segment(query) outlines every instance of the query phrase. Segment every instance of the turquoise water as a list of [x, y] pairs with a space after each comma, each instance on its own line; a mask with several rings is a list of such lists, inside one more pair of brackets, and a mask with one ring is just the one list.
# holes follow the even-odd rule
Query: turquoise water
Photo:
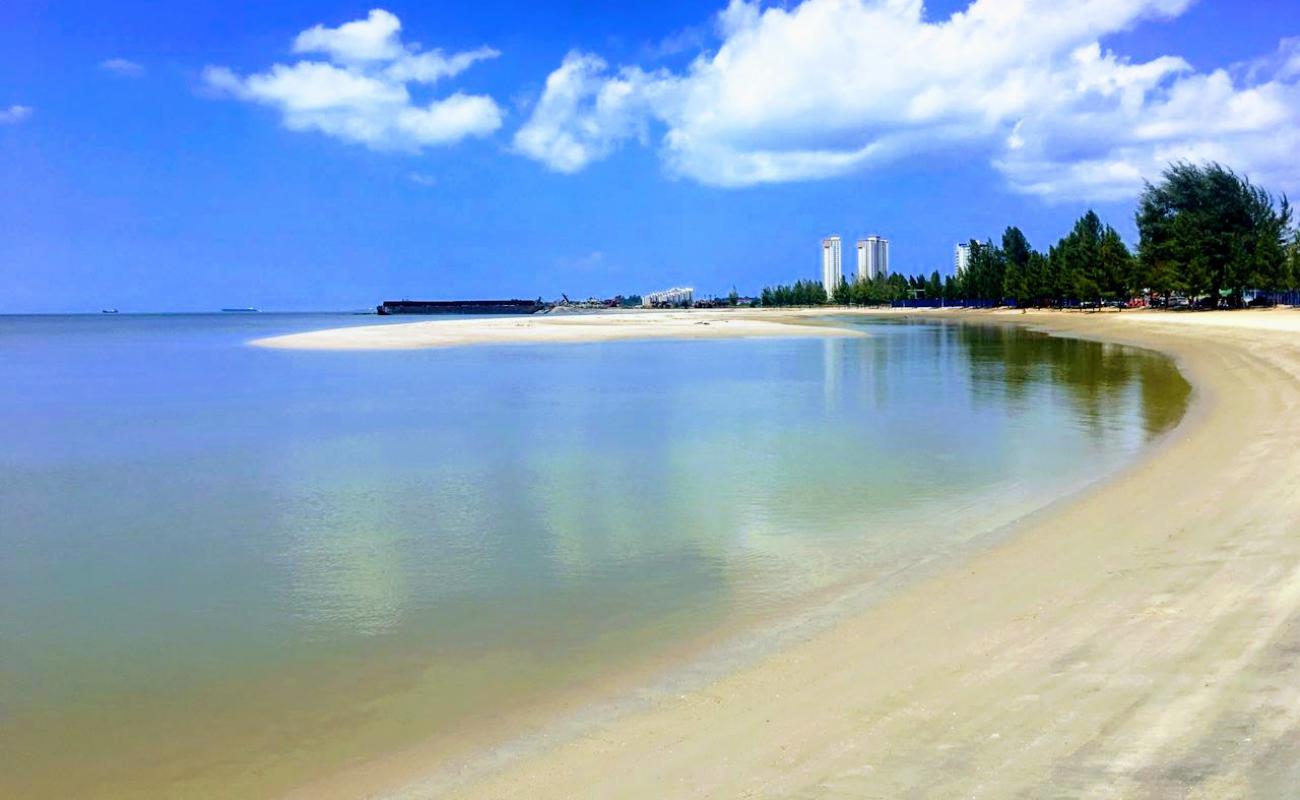
[[252, 337], [381, 321], [349, 315], [121, 316], [0, 318], [0, 794], [11, 796], [255, 796], [273, 793], [359, 759], [508, 714], [508, 708], [588, 685], [688, 643], [774, 617], [815, 592], [939, 553], [1123, 463], [1182, 416], [1188, 388], [1167, 360], [1153, 354], [999, 328], [929, 323], [855, 323], [869, 338], [671, 341], [358, 353], [299, 352], [246, 347]]

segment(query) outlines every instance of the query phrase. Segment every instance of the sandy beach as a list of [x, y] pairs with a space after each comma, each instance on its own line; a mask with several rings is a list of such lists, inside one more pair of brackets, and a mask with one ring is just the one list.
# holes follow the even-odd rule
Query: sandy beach
[[[940, 312], [931, 316], [984, 324], [1027, 324], [1052, 332], [1156, 349], [1173, 355], [1195, 389], [1193, 408], [1179, 430], [1151, 453], [1107, 482], [1028, 517], [1007, 538], [879, 603], [700, 689], [634, 712], [458, 785], [450, 795], [467, 798], [851, 797], [1291, 797], [1300, 780], [1300, 458], [1300, 311], [1179, 314], [1125, 312], [1112, 314]], [[417, 797], [434, 794], [420, 776], [393, 774], [391, 795]], [[756, 323], [793, 328], [807, 313], [769, 312]]]
[[805, 315], [757, 315], [741, 310], [698, 311], [635, 311], [589, 314], [544, 314], [529, 316], [464, 319], [439, 319], [333, 329], [254, 340], [253, 345], [272, 348], [323, 350], [399, 350], [461, 346], [554, 343], [588, 343], [640, 339], [684, 339], [761, 338], [834, 335], [849, 336], [861, 335], [855, 331], [809, 326]]

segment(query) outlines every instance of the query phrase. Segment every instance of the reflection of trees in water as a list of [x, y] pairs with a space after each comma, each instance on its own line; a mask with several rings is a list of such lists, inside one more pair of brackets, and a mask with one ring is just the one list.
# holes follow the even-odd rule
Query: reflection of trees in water
[[1190, 393], [1190, 386], [1173, 365], [1158, 357], [1148, 357], [1139, 361], [1138, 368], [1140, 376], [1140, 397], [1143, 417], [1149, 432], [1153, 434], [1161, 433], [1174, 427], [1184, 415]]
[[1043, 395], [1044, 390], [1065, 398], [1092, 434], [1104, 434], [1108, 416], [1127, 403], [1135, 401], [1146, 434], [1159, 434], [1176, 424], [1185, 410], [1190, 388], [1171, 362], [1163, 356], [1117, 345], [1070, 338], [1054, 337], [1017, 328], [960, 324], [945, 327], [949, 339], [965, 352], [974, 397], [977, 401], [1006, 402], [1022, 407]]

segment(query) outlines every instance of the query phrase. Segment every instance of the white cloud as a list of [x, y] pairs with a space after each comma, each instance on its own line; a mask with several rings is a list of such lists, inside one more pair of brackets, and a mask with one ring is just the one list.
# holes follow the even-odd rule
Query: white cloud
[[30, 118], [33, 113], [33, 109], [27, 106], [15, 104], [5, 109], [0, 109], [0, 125], [18, 124]]
[[99, 64], [100, 69], [112, 73], [121, 77], [134, 78], [142, 77], [145, 73], [144, 67], [138, 63], [122, 58], [111, 58], [104, 61]]
[[1197, 72], [1178, 55], [1137, 62], [1105, 50], [1099, 42], [1110, 34], [1182, 13], [1191, 0], [978, 0], [944, 20], [926, 21], [921, 0], [807, 0], [789, 8], [761, 8], [757, 2], [734, 0], [714, 20], [719, 43], [680, 73], [626, 66], [612, 71], [597, 55], [573, 51], [551, 75], [531, 117], [515, 136], [515, 148], [558, 171], [574, 173], [631, 139], [647, 141], [654, 132], [669, 172], [711, 185], [734, 186], [829, 177], [920, 154], [961, 146], [990, 159], [1019, 192], [1103, 198], [1131, 195], [1170, 158], [1215, 155], [1259, 179], [1285, 188], [1298, 186], [1300, 175], [1286, 156], [1300, 130], [1300, 41], [1284, 42], [1277, 55], [1248, 69]]
[[1281, 73], [1259, 77], [1252, 85], [1236, 81], [1223, 69], [1205, 73], [1192, 72], [1185, 64], [1164, 74], [1139, 75], [1140, 68], [1112, 61], [1095, 67], [1097, 73], [1113, 72], [1131, 79], [1130, 85], [1094, 99], [1085, 97], [1048, 112], [1024, 118], [1017, 131], [1026, 144], [1009, 149], [994, 160], [1016, 189], [1050, 198], [1076, 196], [1101, 199], [1122, 199], [1133, 195], [1144, 179], [1153, 180], [1172, 160], [1220, 161], [1250, 175], [1253, 179], [1275, 189], [1292, 190], [1300, 186], [1295, 152], [1300, 152], [1300, 82], [1280, 77]]
[[415, 151], [425, 147], [455, 143], [469, 136], [487, 136], [499, 128], [504, 114], [492, 97], [457, 92], [443, 98], [420, 101], [413, 98], [411, 89], [454, 77], [479, 61], [500, 55], [497, 51], [486, 47], [450, 55], [401, 42], [401, 23], [395, 15], [377, 8], [365, 19], [330, 28], [319, 25], [299, 33], [293, 44], [294, 53], [323, 55], [326, 60], [301, 60], [291, 64], [274, 64], [268, 71], [242, 76], [224, 66], [209, 66], [202, 72], [206, 86], [232, 97], [278, 109], [287, 128], [298, 131], [313, 130], [374, 149]]
[[443, 78], [456, 76], [477, 62], [498, 57], [500, 52], [490, 47], [482, 47], [447, 57], [437, 50], [418, 54], [409, 54], [393, 62], [384, 72], [389, 79], [404, 82], [433, 83]]
[[437, 181], [435, 177], [424, 173], [416, 172], [411, 172], [408, 176], [410, 181], [418, 185], [426, 187], [431, 187], [436, 185]]
[[1234, 66], [1233, 70], [1244, 83], [1254, 83], [1269, 76], [1283, 79], [1300, 78], [1300, 36], [1283, 38], [1274, 53]]
[[367, 19], [348, 22], [336, 28], [327, 28], [319, 24], [300, 33], [294, 41], [293, 49], [294, 53], [323, 53], [332, 60], [343, 63], [359, 63], [395, 60], [405, 54], [399, 38], [401, 23], [396, 16], [382, 9], [375, 9], [370, 12]]
[[557, 70], [548, 77], [544, 91], [528, 123], [516, 133], [514, 142], [517, 150], [561, 172], [576, 172], [592, 161], [607, 156], [618, 143], [630, 137], [645, 139], [654, 100], [673, 84], [667, 73], [649, 74], [637, 68], [629, 68], [612, 77], [606, 75], [607, 63], [595, 56], [572, 51]]
[[642, 47], [642, 51], [645, 57], [650, 60], [659, 60], [676, 56], [685, 53], [696, 52], [704, 48], [710, 41], [708, 26], [696, 25], [683, 28], [656, 42], [647, 44]]

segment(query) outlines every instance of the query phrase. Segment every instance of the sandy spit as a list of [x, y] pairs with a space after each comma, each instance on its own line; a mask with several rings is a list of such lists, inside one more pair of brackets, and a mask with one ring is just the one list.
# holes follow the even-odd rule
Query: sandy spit
[[331, 329], [253, 340], [252, 345], [271, 348], [320, 350], [402, 350], [490, 344], [573, 343], [671, 338], [676, 339], [761, 338], [838, 335], [843, 336], [863, 335], [856, 331], [807, 325], [808, 315], [762, 315], [739, 310], [643, 311], [562, 315], [547, 314], [528, 316], [461, 319], [438, 318], [432, 320]]
[[[1154, 453], [1099, 487], [1030, 518], [997, 544], [833, 626], [700, 689], [633, 713], [457, 787], [450, 796], [468, 798], [854, 797], [1287, 798], [1300, 782], [1300, 312], [1276, 311], [1190, 314], [940, 313], [942, 318], [992, 324], [1027, 324], [1058, 333], [1148, 347], [1174, 355], [1195, 389], [1194, 408], [1178, 432]], [[414, 776], [391, 776], [403, 796], [427, 796]]]

